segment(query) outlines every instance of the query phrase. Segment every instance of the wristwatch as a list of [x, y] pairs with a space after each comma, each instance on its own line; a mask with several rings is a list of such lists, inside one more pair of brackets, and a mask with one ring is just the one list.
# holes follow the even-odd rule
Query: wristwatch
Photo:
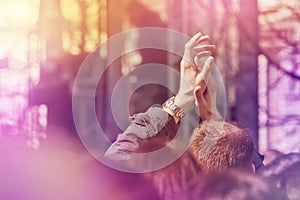
[[183, 118], [184, 114], [181, 108], [176, 105], [175, 100], [175, 96], [174, 96], [170, 98], [166, 101], [164, 103], [162, 106], [162, 109], [172, 116], [174, 119], [177, 124], [182, 118]]

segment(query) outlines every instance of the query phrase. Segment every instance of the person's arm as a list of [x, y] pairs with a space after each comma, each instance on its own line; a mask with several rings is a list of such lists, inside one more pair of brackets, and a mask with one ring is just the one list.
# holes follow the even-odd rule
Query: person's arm
[[125, 160], [130, 159], [131, 152], [140, 153], [144, 153], [153, 151], [158, 149], [162, 147], [173, 138], [176, 134], [178, 129], [178, 125], [175, 121], [173, 117], [166, 112], [160, 107], [150, 107], [146, 112], [133, 115], [131, 118], [131, 123], [128, 127], [123, 133], [118, 135], [117, 139], [109, 148], [106, 152], [105, 156], [116, 161], [121, 160]]
[[[117, 139], [109, 148], [104, 155], [111, 160], [120, 161], [125, 161], [131, 158], [131, 152], [139, 153], [140, 152], [149, 152], [160, 148], [168, 142], [176, 135], [178, 128], [178, 124], [182, 116], [177, 116], [168, 104], [163, 106], [163, 108], [151, 107], [144, 113], [140, 113], [133, 116], [132, 121], [128, 128], [123, 133], [119, 135]], [[191, 39], [185, 46], [185, 51], [184, 56], [180, 64], [181, 78], [180, 87], [178, 92], [174, 99], [174, 102], [178, 108], [182, 113], [186, 112], [188, 108], [194, 100], [193, 92], [195, 87], [203, 82], [206, 75], [211, 68], [212, 57], [207, 58], [202, 65], [203, 69], [201, 72], [196, 66], [194, 62], [199, 62], [199, 59], [210, 55], [210, 51], [214, 50], [214, 45], [203, 44], [208, 40], [209, 36], [201, 36], [201, 32], [191, 38]]]

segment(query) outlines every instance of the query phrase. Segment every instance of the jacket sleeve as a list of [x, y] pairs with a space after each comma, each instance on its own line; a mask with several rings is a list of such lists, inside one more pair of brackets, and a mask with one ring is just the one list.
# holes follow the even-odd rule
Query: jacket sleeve
[[104, 156], [108, 159], [114, 161], [130, 161], [132, 153], [145, 153], [157, 150], [173, 139], [176, 134], [178, 130], [178, 126], [173, 118], [166, 112], [160, 107], [150, 107], [146, 112], [133, 115], [130, 119], [131, 119], [131, 123], [125, 131], [121, 134], [119, 134], [115, 142], [109, 147]]

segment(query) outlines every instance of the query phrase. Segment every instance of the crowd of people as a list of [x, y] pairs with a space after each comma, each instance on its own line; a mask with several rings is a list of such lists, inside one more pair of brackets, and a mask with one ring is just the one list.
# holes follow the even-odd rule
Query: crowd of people
[[193, 103], [201, 120], [199, 124], [190, 135], [190, 144], [186, 151], [175, 161], [163, 168], [143, 174], [152, 184], [160, 199], [187, 199], [191, 200], [196, 199], [210, 200], [223, 199], [265, 200], [298, 199], [300, 195], [300, 155], [296, 153], [281, 155], [266, 165], [263, 164], [263, 156], [256, 151], [250, 130], [235, 122], [229, 121], [224, 121], [224, 117], [219, 112], [216, 104], [217, 92], [217, 83], [211, 72], [213, 67], [213, 58], [210, 54], [216, 47], [208, 43], [210, 37], [197, 32], [186, 44], [184, 55], [180, 64], [180, 70], [181, 76], [180, 85], [177, 95], [168, 99], [161, 107], [151, 107], [145, 112], [134, 115], [129, 126], [106, 151], [105, 157], [118, 165], [125, 165], [133, 169], [137, 166], [149, 165], [154, 164], [136, 158], [134, 153], [145, 153], [157, 150], [166, 145], [172, 154], [178, 154], [177, 145], [168, 145], [178, 133], [180, 124], [184, 119], [184, 115], [190, 108]]

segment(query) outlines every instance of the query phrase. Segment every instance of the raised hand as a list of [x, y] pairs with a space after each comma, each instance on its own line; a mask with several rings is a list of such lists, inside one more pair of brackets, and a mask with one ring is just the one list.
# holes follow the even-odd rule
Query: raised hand
[[217, 109], [216, 103], [217, 91], [217, 85], [216, 80], [210, 75], [212, 74], [208, 74], [207, 79], [205, 82], [206, 85], [198, 86], [197, 85], [194, 91], [195, 103], [196, 111], [202, 120], [209, 120], [211, 119], [215, 120], [222, 119], [221, 115], [220, 114]]
[[175, 98], [175, 103], [181, 108], [183, 112], [187, 111], [194, 100], [194, 95], [193, 93], [196, 86], [202, 86], [203, 89], [206, 86], [205, 79], [209, 73], [212, 65], [211, 65], [213, 58], [209, 55], [211, 55], [211, 51], [215, 49], [215, 46], [213, 45], [206, 44], [209, 38], [207, 35], [203, 36], [199, 32], [186, 43], [184, 55], [181, 61], [180, 65], [181, 77], [179, 90]]

